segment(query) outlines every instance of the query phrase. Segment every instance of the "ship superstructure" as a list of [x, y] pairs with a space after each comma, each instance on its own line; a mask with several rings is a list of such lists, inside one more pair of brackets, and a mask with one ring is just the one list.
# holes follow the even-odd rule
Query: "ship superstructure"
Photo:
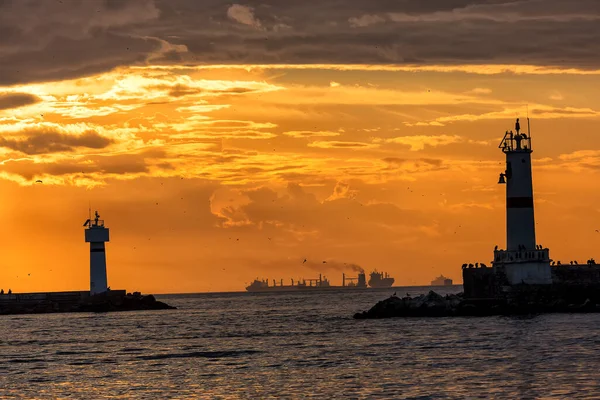
[[368, 285], [373, 288], [379, 288], [390, 287], [394, 284], [395, 279], [391, 277], [387, 272], [379, 272], [376, 270], [370, 273], [370, 278], [368, 282]]
[[440, 276], [431, 281], [431, 286], [450, 286], [453, 284], [453, 280], [442, 275], [440, 275]]

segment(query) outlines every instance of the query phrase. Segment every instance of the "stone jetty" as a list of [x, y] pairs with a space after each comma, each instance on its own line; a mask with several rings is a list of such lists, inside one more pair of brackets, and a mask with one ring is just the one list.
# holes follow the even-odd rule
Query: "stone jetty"
[[479, 299], [465, 298], [462, 293], [443, 296], [432, 291], [425, 295], [403, 298], [392, 296], [384, 300], [380, 301], [367, 311], [356, 313], [354, 319], [372, 319], [396, 317], [437, 317], [470, 316], [517, 315], [523, 315], [547, 313], [579, 313], [600, 312], [600, 297], [589, 292], [587, 296], [581, 296], [581, 293], [572, 293], [567, 289], [550, 291], [543, 287], [533, 288], [529, 287], [521, 291], [514, 291], [513, 296], [493, 299]]
[[0, 294], [0, 315], [54, 313], [77, 312], [112, 312], [123, 311], [156, 310], [177, 309], [161, 301], [157, 301], [153, 295], [143, 295], [138, 292], [128, 293], [124, 290], [115, 290], [90, 296], [90, 291], [53, 292], [39, 293], [22, 293]]

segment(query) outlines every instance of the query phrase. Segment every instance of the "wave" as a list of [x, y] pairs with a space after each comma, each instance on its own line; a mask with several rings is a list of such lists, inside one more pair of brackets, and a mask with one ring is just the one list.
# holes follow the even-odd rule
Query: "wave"
[[164, 354], [142, 355], [137, 357], [137, 359], [144, 360], [157, 360], [175, 358], [219, 358], [238, 357], [246, 355], [250, 355], [264, 352], [256, 350], [240, 350], [238, 351], [206, 351], [183, 353], [168, 353]]
[[48, 360], [36, 358], [32, 358], [30, 359], [11, 359], [6, 361], [9, 363], [21, 363], [25, 364], [26, 363], [30, 363], [45, 362]]
[[107, 352], [99, 350], [82, 350], [80, 351], [56, 351], [55, 354], [58, 355], [73, 355], [92, 354], [107, 354]]

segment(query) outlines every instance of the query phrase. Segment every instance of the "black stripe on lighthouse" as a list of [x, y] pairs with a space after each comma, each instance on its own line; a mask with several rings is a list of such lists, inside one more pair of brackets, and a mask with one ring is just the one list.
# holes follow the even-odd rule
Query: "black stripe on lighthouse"
[[507, 208], [533, 208], [533, 198], [531, 197], [511, 197], [507, 198]]

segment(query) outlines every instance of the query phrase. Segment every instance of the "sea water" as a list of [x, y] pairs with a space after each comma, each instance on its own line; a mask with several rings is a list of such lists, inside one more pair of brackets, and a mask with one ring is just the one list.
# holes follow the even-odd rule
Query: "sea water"
[[[78, 398], [82, 399], [121, 398], [135, 399], [198, 398], [232, 399], [305, 398], [413, 398], [426, 399], [449, 398], [600, 398], [600, 314], [557, 314], [516, 318], [498, 317], [476, 318], [401, 318], [378, 320], [353, 320], [354, 312], [365, 310], [396, 291], [400, 295], [426, 293], [429, 288], [393, 288], [373, 290], [279, 293], [241, 293], [156, 296], [161, 300], [177, 306], [178, 310], [109, 313], [56, 314], [0, 316], [0, 398]], [[440, 293], [457, 292], [461, 287], [441, 288]]]

